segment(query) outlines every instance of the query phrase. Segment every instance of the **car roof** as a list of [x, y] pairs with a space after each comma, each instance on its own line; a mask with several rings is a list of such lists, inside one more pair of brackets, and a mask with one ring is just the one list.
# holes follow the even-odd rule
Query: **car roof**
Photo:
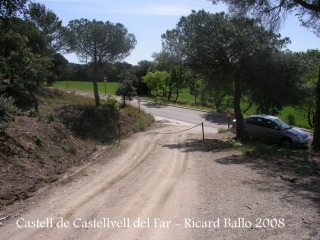
[[252, 115], [248, 118], [259, 118], [257, 117], [261, 118], [273, 120], [278, 119], [280, 118], [274, 116], [262, 114], [255, 114], [257, 115]]

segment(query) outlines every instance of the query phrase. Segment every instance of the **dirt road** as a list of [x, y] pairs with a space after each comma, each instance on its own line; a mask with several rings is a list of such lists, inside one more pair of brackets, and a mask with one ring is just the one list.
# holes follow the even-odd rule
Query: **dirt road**
[[[113, 157], [107, 157], [104, 147], [93, 156], [97, 161], [80, 170], [74, 180], [43, 191], [29, 201], [28, 210], [13, 218], [0, 229], [0, 239], [106, 239], [110, 240], [131, 239], [273, 239], [319, 239], [319, 212], [314, 202], [289, 192], [288, 183], [262, 174], [236, 162], [241, 153], [234, 151], [219, 151], [220, 139], [213, 149], [202, 143], [201, 127], [180, 133], [191, 126], [178, 123], [137, 134], [121, 143], [121, 153]], [[221, 161], [235, 161], [231, 165]], [[214, 138], [215, 134], [209, 134], [207, 138]]]

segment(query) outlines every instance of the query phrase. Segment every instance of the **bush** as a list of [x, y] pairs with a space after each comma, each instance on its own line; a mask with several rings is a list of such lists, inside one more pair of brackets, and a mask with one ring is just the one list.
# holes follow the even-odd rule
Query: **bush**
[[108, 96], [107, 99], [103, 100], [102, 103], [108, 107], [112, 109], [117, 108], [118, 102], [114, 97]]
[[289, 125], [295, 125], [296, 124], [295, 117], [294, 115], [290, 114], [287, 115], [287, 120]]
[[0, 95], [0, 117], [8, 114], [13, 115], [17, 115], [21, 113], [21, 111], [20, 109], [16, 107], [15, 103], [15, 99], [13, 97], [9, 96], [5, 95], [7, 94], [4, 94]]

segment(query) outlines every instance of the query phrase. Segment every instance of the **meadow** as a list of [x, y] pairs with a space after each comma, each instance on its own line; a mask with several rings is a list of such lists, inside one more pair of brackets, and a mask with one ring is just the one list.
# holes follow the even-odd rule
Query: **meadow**
[[[180, 91], [179, 97], [177, 102], [174, 102], [175, 94], [172, 95], [172, 101], [168, 102], [164, 97], [157, 98], [157, 101], [173, 104], [180, 105], [187, 107], [210, 111], [216, 111], [212, 103], [207, 103], [205, 107], [200, 104], [200, 96], [197, 101], [198, 104], [194, 104], [194, 98], [187, 89]], [[292, 119], [292, 115], [294, 119], [293, 125], [304, 128], [310, 129], [307, 119], [304, 113], [297, 108], [289, 106], [286, 106], [277, 116], [285, 121], [290, 122], [289, 119]], [[92, 82], [66, 81], [58, 81], [53, 84], [54, 87], [68, 89], [72, 90], [89, 91], [93, 91], [93, 86]], [[116, 82], [106, 82], [106, 86], [104, 82], [98, 82], [98, 87], [100, 95], [105, 93], [105, 85], [106, 87], [106, 93], [114, 96], [118, 83]], [[253, 114], [256, 114], [256, 110], [254, 106], [253, 106], [246, 112], [245, 117], [247, 117]], [[148, 96], [143, 96], [143, 99], [148, 100], [155, 100], [155, 98]], [[242, 104], [242, 109], [245, 109], [247, 104], [244, 101]], [[226, 110], [233, 110], [231, 108]]]
[[[70, 81], [57, 81], [52, 85], [55, 87], [60, 88], [73, 90], [88, 91], [93, 91], [93, 83], [91, 82]], [[106, 93], [114, 95], [118, 84], [117, 82], [107, 82], [106, 85]], [[98, 89], [100, 94], [104, 94], [105, 92], [105, 83], [103, 82], [98, 82]]]

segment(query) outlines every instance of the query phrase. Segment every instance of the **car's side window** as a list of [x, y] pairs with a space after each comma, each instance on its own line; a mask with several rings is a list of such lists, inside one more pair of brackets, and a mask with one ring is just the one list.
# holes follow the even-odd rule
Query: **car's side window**
[[247, 122], [247, 124], [255, 125], [256, 119], [257, 118], [249, 118]]
[[264, 126], [271, 129], [275, 129], [275, 125], [276, 126], [274, 122], [270, 120], [264, 119]]
[[261, 118], [256, 118], [256, 125], [262, 127], [264, 126], [263, 121], [263, 119]]
[[263, 126], [263, 122], [262, 120], [264, 119], [254, 117], [253, 118], [249, 118], [247, 122], [247, 124], [249, 124], [259, 126]]

